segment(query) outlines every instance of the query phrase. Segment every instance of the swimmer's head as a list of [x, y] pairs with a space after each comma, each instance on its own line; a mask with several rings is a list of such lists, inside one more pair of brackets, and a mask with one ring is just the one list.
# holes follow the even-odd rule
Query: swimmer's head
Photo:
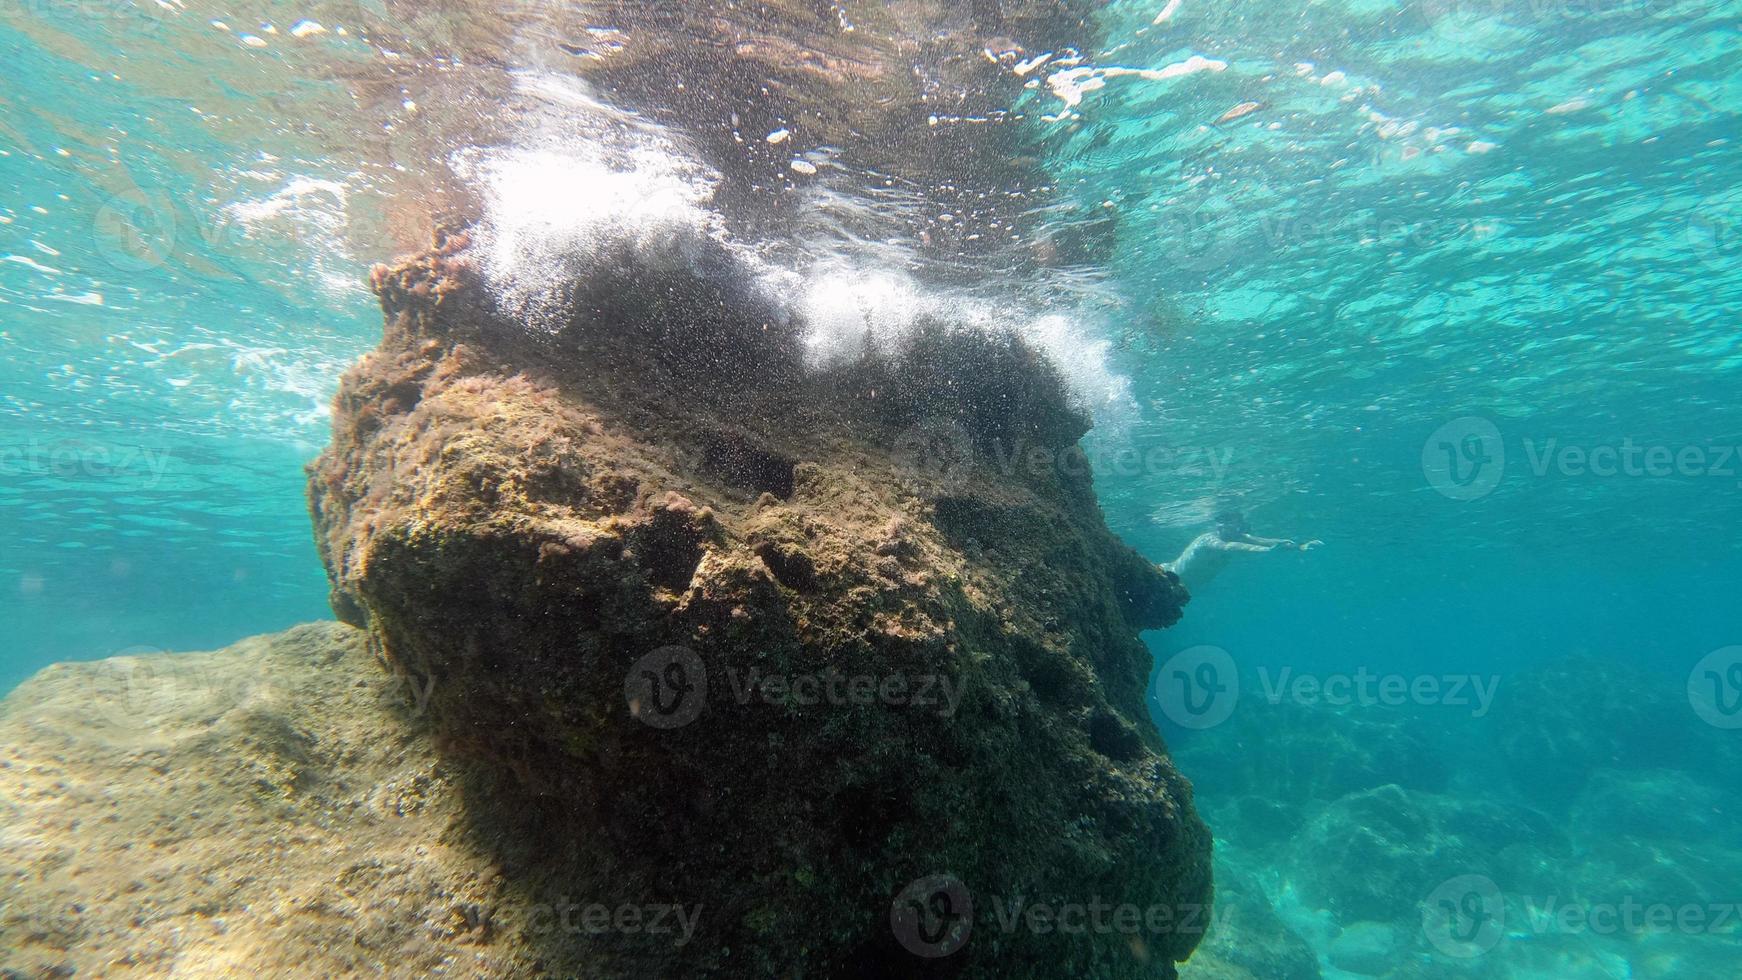
[[1224, 538], [1236, 537], [1250, 534], [1250, 528], [1244, 515], [1240, 511], [1229, 509], [1220, 512], [1215, 516], [1215, 520], [1218, 534]]

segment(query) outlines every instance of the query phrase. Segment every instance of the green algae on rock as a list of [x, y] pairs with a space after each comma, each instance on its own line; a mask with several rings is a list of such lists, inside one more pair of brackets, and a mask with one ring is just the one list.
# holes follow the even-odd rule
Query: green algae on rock
[[[311, 469], [311, 504], [338, 614], [368, 630], [388, 660], [431, 689], [430, 716], [443, 750], [476, 767], [466, 807], [510, 876], [533, 897], [578, 896], [610, 906], [662, 902], [703, 909], [693, 943], [628, 930], [540, 936], [542, 960], [558, 973], [585, 965], [594, 975], [875, 976], [893, 975], [1171, 977], [1202, 931], [1181, 925], [1210, 906], [1209, 836], [1144, 709], [1149, 656], [1135, 634], [1176, 621], [1185, 591], [1107, 531], [1075, 441], [1088, 426], [1050, 366], [1015, 337], [929, 324], [884, 349], [819, 369], [803, 361], [802, 322], [734, 277], [730, 259], [701, 245], [681, 262], [646, 264], [622, 256], [566, 288], [557, 329], [533, 330], [495, 310], [455, 237], [375, 278], [387, 319], [383, 345], [346, 374], [336, 404], [333, 444]], [[1166, 926], [1134, 930], [1046, 930], [993, 913], [1014, 903], [1127, 906]], [[916, 945], [899, 899], [923, 881], [946, 881], [977, 913]], [[1017, 451], [1048, 465], [1007, 465]]]

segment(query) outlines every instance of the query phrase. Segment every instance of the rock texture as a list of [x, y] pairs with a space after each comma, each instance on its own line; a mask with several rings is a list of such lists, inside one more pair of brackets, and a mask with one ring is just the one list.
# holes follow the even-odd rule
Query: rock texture
[[1253, 828], [1270, 821], [1273, 839], [1286, 840], [1310, 814], [1313, 804], [1392, 783], [1411, 790], [1443, 791], [1447, 782], [1446, 754], [1422, 724], [1402, 711], [1384, 707], [1304, 705], [1286, 699], [1274, 704], [1255, 697], [1241, 704], [1228, 721], [1209, 735], [1180, 746], [1176, 754], [1182, 769], [1190, 774], [1210, 822], [1219, 828], [1230, 822]]
[[[1143, 707], [1150, 658], [1135, 634], [1178, 618], [1184, 590], [1105, 529], [1076, 440], [1086, 428], [1051, 369], [1015, 339], [930, 325], [897, 345], [820, 370], [804, 366], [799, 325], [777, 305], [738, 287], [728, 258], [702, 250], [661, 265], [608, 257], [564, 294], [561, 328], [543, 334], [495, 314], [453, 236], [430, 253], [376, 275], [387, 324], [383, 344], [346, 375], [336, 402], [334, 444], [311, 469], [312, 510], [340, 617], [367, 629], [391, 664], [431, 690], [429, 711], [441, 749], [479, 774], [465, 802], [509, 876], [532, 896], [582, 895], [608, 905], [671, 903], [704, 909], [693, 943], [633, 932], [542, 936], [539, 953], [551, 970], [592, 975], [1169, 977], [1199, 937], [1183, 928], [1063, 931], [1002, 922], [992, 912], [1014, 901], [1184, 910], [1210, 903], [1209, 836]], [[916, 881], [952, 884], [908, 907]]]
[[1419, 904], [1443, 882], [1468, 874], [1533, 886], [1512, 863], [1518, 855], [1507, 850], [1517, 845], [1564, 855], [1565, 843], [1556, 826], [1540, 813], [1506, 802], [1416, 791], [1389, 785], [1348, 795], [1323, 808], [1292, 843], [1292, 861], [1283, 871], [1293, 889], [1312, 907], [1326, 909], [1341, 922], [1413, 920], [1419, 925]]
[[1585, 657], [1557, 660], [1521, 673], [1496, 699], [1490, 732], [1496, 750], [1520, 792], [1546, 807], [1563, 808], [1575, 798], [1593, 773], [1602, 768], [1643, 769], [1675, 764], [1722, 774], [1724, 754], [1713, 750], [1715, 729], [1703, 724], [1688, 707], [1686, 692], [1665, 677], [1651, 675], [1616, 658]]
[[[1504, 678], [1488, 718], [1438, 703], [1402, 707], [1246, 702], [1220, 727], [1196, 733], [1176, 755], [1217, 833], [1217, 912], [1204, 942], [1180, 971], [1187, 980], [1313, 975], [1411, 980], [1579, 976], [1701, 976], [1734, 973], [1735, 923], [1715, 924], [1708, 911], [1728, 907], [1742, 857], [1727, 832], [1740, 807], [1721, 729], [1705, 725], [1672, 676], [1644, 674], [1617, 659], [1584, 657], [1530, 668]], [[1685, 925], [1663, 925], [1671, 911], [1690, 916]]]
[[527, 976], [536, 964], [487, 923], [510, 917], [516, 907], [484, 851], [468, 842], [453, 769], [438, 757], [418, 720], [414, 693], [368, 655], [364, 633], [330, 622], [245, 641], [225, 651], [116, 659], [48, 667], [0, 703], [0, 978], [141, 977]]
[[1182, 970], [1183, 978], [1194, 980], [1321, 980], [1319, 965], [1311, 947], [1278, 918], [1258, 881], [1218, 862], [1215, 873], [1217, 889], [1216, 910], [1203, 941]]

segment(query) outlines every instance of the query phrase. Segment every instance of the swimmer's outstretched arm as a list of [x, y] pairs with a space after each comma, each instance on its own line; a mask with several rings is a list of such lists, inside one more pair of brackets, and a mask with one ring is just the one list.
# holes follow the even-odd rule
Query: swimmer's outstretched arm
[[1243, 540], [1263, 547], [1254, 550], [1268, 551], [1276, 549], [1307, 551], [1324, 544], [1321, 540], [1313, 539], [1301, 544], [1291, 539], [1264, 538], [1248, 535]]
[[1264, 539], [1248, 538], [1240, 541], [1217, 541], [1213, 546], [1218, 550], [1233, 552], [1260, 553], [1268, 553], [1283, 543], [1279, 541], [1268, 541]]

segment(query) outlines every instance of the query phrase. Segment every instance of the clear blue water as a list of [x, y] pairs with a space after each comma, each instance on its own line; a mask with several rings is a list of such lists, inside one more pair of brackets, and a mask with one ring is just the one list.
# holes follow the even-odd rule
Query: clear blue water
[[[1114, 391], [1086, 445], [1105, 465], [1097, 486], [1113, 529], [1154, 560], [1170, 559], [1224, 507], [1243, 509], [1259, 534], [1324, 539], [1315, 552], [1250, 557], [1201, 590], [1178, 628], [1148, 636], [1159, 663], [1200, 644], [1225, 650], [1238, 669], [1496, 676], [1504, 689], [1575, 653], [1626, 665], [1678, 692], [1703, 656], [1742, 641], [1742, 126], [1742, 3], [1696, 1], [1183, 3], [1116, 2], [1100, 14], [1106, 41], [1081, 64], [1152, 71], [1107, 74], [1073, 106], [1057, 96], [1082, 78], [1043, 65], [1018, 101], [1055, 191], [1036, 241], [1089, 235], [1111, 243], [1103, 258], [1058, 282], [1089, 282], [1080, 328], [1105, 356], [1085, 369]], [[433, 71], [419, 42], [469, 36], [466, 19], [400, 13], [391, 31], [378, 4], [342, 11], [25, 0], [0, 11], [0, 431], [0, 605], [7, 627], [0, 690], [57, 660], [102, 658], [127, 648], [204, 649], [330, 614], [306, 515], [301, 467], [325, 443], [329, 399], [342, 369], [379, 338], [367, 267], [418, 242], [422, 192], [469, 132], [464, 107], [491, 87]], [[1643, 957], [1638, 935], [1549, 959], [1476, 959], [1496, 976], [1691, 976], [1742, 957], [1735, 930], [1681, 938], [1722, 952]], [[1423, 462], [1487, 424], [1507, 456], [1474, 495]], [[1537, 456], [1548, 451], [1658, 450], [1679, 461], [1664, 473], [1596, 474], [1589, 459]], [[1485, 739], [1483, 720], [1413, 704], [1439, 738]], [[1157, 700], [1156, 720], [1189, 761], [1229, 728], [1182, 729]], [[1564, 812], [1487, 780], [1474, 761], [1454, 790]], [[355, 98], [345, 81], [379, 67], [395, 48], [404, 74]], [[1264, 873], [1279, 912], [1303, 902], [1269, 857], [1244, 869]], [[1273, 845], [1236, 822], [1216, 828], [1234, 855]], [[1330, 977], [1336, 928], [1298, 923]], [[1154, 71], [1196, 55], [1223, 66], [1163, 78]], [[1742, 895], [1688, 894], [1654, 901], [1738, 902]], [[1740, 869], [1715, 845], [1697, 860]], [[304, 16], [324, 21], [324, 32], [292, 35]], [[339, 26], [374, 23], [373, 43]]]

